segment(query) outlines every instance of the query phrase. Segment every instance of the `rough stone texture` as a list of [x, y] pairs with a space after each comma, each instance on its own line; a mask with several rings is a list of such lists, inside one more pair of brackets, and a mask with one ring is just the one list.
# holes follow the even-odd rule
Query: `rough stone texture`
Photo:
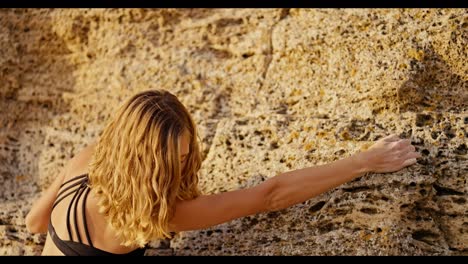
[[121, 102], [136, 92], [153, 88], [167, 89], [177, 95], [193, 115], [199, 127], [205, 159], [200, 173], [202, 189], [208, 194], [252, 186], [284, 171], [326, 163], [344, 157], [369, 146], [372, 141], [392, 132], [410, 138], [424, 157], [415, 165], [395, 173], [366, 175], [303, 203], [281, 211], [246, 217], [204, 230], [179, 233], [171, 240], [155, 241], [146, 255], [468, 255], [467, 162], [468, 42], [467, 9], [194, 9], [108, 9], [0, 10], [0, 149], [0, 255], [38, 255], [42, 249], [45, 235], [31, 235], [25, 230], [24, 218], [31, 205], [70, 157], [98, 136], [108, 118]]

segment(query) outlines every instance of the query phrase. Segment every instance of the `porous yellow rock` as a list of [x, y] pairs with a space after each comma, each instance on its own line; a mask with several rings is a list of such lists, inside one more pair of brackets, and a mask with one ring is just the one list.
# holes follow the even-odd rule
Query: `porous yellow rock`
[[135, 93], [149, 89], [166, 89], [178, 96], [192, 114], [200, 132], [204, 160], [200, 173], [201, 189], [207, 193], [214, 193], [252, 186], [285, 171], [327, 163], [368, 148], [376, 140], [392, 132], [410, 139], [423, 156], [415, 165], [395, 173], [369, 174], [288, 209], [246, 217], [203, 230], [179, 233], [170, 241], [150, 243], [149, 255], [468, 255], [467, 198], [468, 189], [467, 132], [468, 116], [467, 9], [2, 9], [0, 15], [0, 182], [0, 255], [39, 255], [44, 243], [44, 235], [31, 235], [25, 229], [24, 218], [32, 203], [56, 176], [65, 163], [86, 145], [96, 139], [109, 118], [121, 103]]

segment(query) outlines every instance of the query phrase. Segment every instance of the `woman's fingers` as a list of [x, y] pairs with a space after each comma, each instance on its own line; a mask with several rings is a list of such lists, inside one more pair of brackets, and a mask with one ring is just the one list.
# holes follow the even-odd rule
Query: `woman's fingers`
[[416, 158], [412, 158], [405, 160], [402, 165], [402, 167], [406, 167], [414, 164], [417, 162]]
[[420, 158], [421, 156], [421, 154], [417, 152], [409, 152], [405, 154], [404, 159], [406, 160], [416, 158]]
[[417, 158], [420, 158], [421, 156], [421, 154], [416, 152], [409, 152], [403, 156], [400, 160], [404, 161], [401, 164], [401, 168], [409, 166], [414, 164], [417, 162]]
[[416, 150], [414, 146], [413, 145], [409, 145], [405, 150], [407, 151], [405, 152], [414, 152]]
[[398, 140], [400, 139], [396, 134], [392, 134], [387, 136], [381, 139], [384, 141], [389, 142], [399, 141]]
[[409, 145], [398, 152], [398, 155], [402, 156], [408, 154], [406, 153], [415, 152], [415, 147], [413, 145]]
[[411, 145], [411, 140], [407, 139], [403, 139], [399, 140], [396, 144], [396, 147], [399, 149], [403, 149]]

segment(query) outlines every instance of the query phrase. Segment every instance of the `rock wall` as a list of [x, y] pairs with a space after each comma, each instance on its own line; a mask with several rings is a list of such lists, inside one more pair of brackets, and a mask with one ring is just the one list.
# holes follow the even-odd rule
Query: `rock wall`
[[207, 193], [221, 192], [254, 185], [281, 172], [325, 163], [344, 157], [369, 146], [372, 141], [392, 132], [410, 138], [424, 156], [417, 164], [395, 173], [366, 175], [303, 203], [281, 211], [246, 217], [203, 230], [179, 233], [171, 240], [153, 242], [147, 255], [468, 255], [467, 162], [468, 42], [467, 9], [149, 9], [9, 9], [0, 12], [0, 157], [0, 255], [38, 255], [42, 249], [45, 235], [31, 235], [25, 230], [24, 218], [34, 201], [68, 159], [97, 137], [113, 111], [127, 98], [137, 92], [154, 88], [166, 89], [177, 95], [193, 115], [200, 129], [205, 159], [200, 173], [202, 189]]

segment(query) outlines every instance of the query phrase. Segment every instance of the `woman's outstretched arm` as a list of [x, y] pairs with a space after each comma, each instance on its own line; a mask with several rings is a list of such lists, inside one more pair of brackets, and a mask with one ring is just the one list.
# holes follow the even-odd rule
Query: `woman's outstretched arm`
[[380, 173], [397, 171], [407, 166], [414, 164], [420, 155], [407, 139], [400, 139], [395, 134], [378, 140], [370, 149], [331, 163], [287, 172], [271, 178], [256, 186], [249, 188], [212, 195], [204, 195], [192, 200], [181, 201], [176, 204], [175, 214], [170, 223], [171, 231], [180, 231], [201, 229], [220, 224], [241, 217], [263, 212], [280, 210], [305, 201], [340, 185], [350, 181], [368, 172], [375, 172]]

